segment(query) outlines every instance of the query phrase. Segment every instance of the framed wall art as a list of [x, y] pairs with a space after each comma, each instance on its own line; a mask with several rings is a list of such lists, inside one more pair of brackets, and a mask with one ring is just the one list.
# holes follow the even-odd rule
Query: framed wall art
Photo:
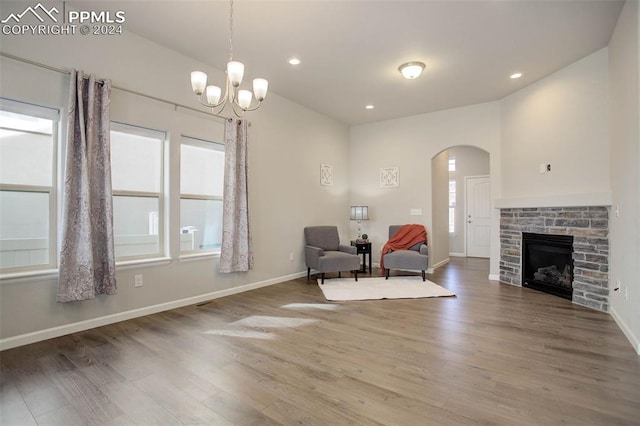
[[332, 186], [333, 184], [333, 169], [332, 165], [326, 164], [321, 164], [320, 167], [320, 184], [323, 186]]
[[386, 167], [380, 169], [380, 188], [392, 188], [399, 187], [399, 167]]

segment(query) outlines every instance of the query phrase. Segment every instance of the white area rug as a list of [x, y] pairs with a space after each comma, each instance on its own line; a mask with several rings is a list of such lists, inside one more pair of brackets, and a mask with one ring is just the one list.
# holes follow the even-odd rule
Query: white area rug
[[325, 284], [320, 284], [321, 280], [318, 280], [318, 284], [324, 295], [327, 300], [332, 301], [372, 300], [383, 299], [422, 298], [450, 296], [456, 296], [454, 293], [428, 280], [423, 282], [421, 277], [391, 277], [386, 281], [384, 277], [374, 278], [362, 278], [357, 282], [352, 278], [325, 279]]

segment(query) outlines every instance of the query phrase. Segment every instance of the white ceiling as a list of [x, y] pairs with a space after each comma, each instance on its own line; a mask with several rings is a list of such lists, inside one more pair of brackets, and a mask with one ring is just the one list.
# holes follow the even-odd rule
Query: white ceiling
[[[476, 1], [302, 1], [234, 0], [234, 59], [245, 63], [246, 78], [265, 77], [270, 81], [270, 91], [351, 125], [413, 115], [499, 99], [607, 45], [624, 2], [616, 0], [579, 0], [530, 1], [524, 0]], [[142, 1], [111, 1], [104, 3], [104, 10], [124, 10], [126, 14], [126, 29], [222, 70], [227, 62], [229, 5], [226, 1]], [[400, 63], [419, 60], [426, 64], [426, 73], [417, 80], [404, 80], [397, 70]], [[302, 64], [295, 68], [286, 62], [293, 56], [301, 58]], [[518, 81], [508, 77], [518, 70], [525, 75]], [[376, 105], [374, 110], [365, 110], [366, 103]]]

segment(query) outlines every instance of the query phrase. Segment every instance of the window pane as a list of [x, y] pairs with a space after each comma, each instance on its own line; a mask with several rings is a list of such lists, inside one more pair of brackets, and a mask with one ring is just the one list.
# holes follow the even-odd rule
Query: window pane
[[158, 231], [159, 198], [149, 197], [113, 196], [115, 249], [116, 257], [136, 256], [160, 253], [160, 245]]
[[41, 118], [4, 111], [0, 111], [0, 183], [11, 184], [45, 186], [52, 186], [53, 174], [53, 121]]
[[205, 200], [181, 199], [181, 233], [180, 237], [181, 243], [181, 251], [220, 249], [221, 244], [222, 232], [222, 200]]
[[49, 193], [10, 191], [0, 191], [0, 267], [6, 268], [49, 264], [49, 226]]
[[181, 193], [186, 194], [215, 196], [222, 196], [223, 192], [224, 158], [224, 151], [220, 151], [222, 145], [213, 143], [201, 143], [201, 145], [211, 145], [211, 148], [182, 144], [181, 147]]
[[455, 218], [456, 196], [456, 180], [452, 178], [449, 182], [449, 232], [451, 233], [455, 232]]
[[120, 190], [159, 193], [161, 189], [162, 176], [161, 172], [162, 164], [162, 139], [135, 134], [111, 130], [111, 153], [112, 183], [114, 191]]

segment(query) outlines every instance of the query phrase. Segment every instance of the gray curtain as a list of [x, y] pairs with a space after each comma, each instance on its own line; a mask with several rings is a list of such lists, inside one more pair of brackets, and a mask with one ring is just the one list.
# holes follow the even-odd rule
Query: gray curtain
[[248, 183], [247, 176], [248, 172], [247, 153], [247, 124], [245, 120], [228, 119], [225, 123], [225, 166], [224, 181], [222, 242], [220, 262], [220, 272], [226, 273], [247, 271], [253, 268], [253, 257], [249, 227], [248, 198]]
[[63, 206], [63, 223], [57, 298], [59, 302], [80, 301], [94, 298], [99, 294], [115, 294], [117, 290], [115, 275], [115, 258], [113, 236], [113, 219], [110, 156], [109, 102], [111, 85], [110, 81], [98, 82], [92, 74], [86, 79], [83, 72], [73, 70], [71, 74], [69, 100], [66, 165]]

